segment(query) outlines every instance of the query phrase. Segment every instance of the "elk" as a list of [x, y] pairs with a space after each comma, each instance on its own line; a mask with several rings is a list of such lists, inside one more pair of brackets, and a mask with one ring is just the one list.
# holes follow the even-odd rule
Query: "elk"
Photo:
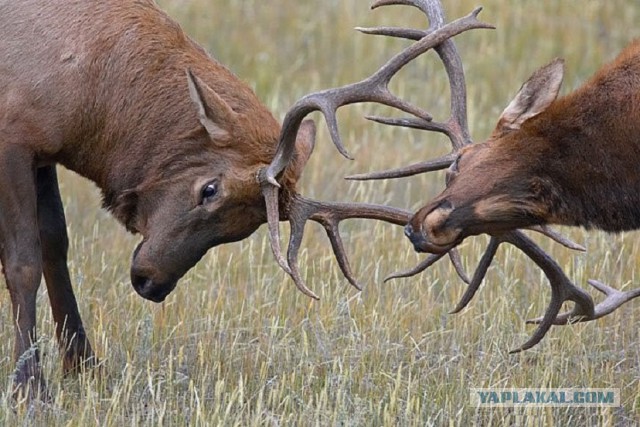
[[[552, 299], [544, 316], [527, 322], [540, 324], [532, 337], [514, 352], [528, 349], [540, 342], [551, 326], [596, 319], [610, 313], [626, 302], [640, 295], [640, 289], [621, 292], [595, 280], [589, 280], [590, 284], [606, 295], [606, 299], [594, 307], [592, 297], [570, 281], [555, 261], [519, 229], [539, 231], [571, 249], [581, 250], [585, 248], [548, 229], [550, 223], [616, 232], [640, 228], [640, 48], [640, 40], [636, 40], [623, 50], [615, 60], [601, 69], [589, 80], [574, 92], [557, 99], [563, 77], [564, 61], [558, 58], [533, 73], [499, 117], [496, 127], [485, 142], [472, 143], [466, 121], [466, 95], [461, 61], [451, 39], [436, 47], [451, 82], [451, 117], [443, 122], [417, 117], [402, 119], [370, 117], [381, 123], [444, 133], [450, 138], [453, 150], [448, 155], [406, 167], [348, 177], [357, 180], [398, 178], [447, 168], [445, 189], [414, 214], [404, 230], [416, 251], [433, 254], [415, 268], [389, 277], [411, 277], [427, 268], [470, 236], [486, 234], [492, 238], [466, 291], [453, 312], [458, 312], [467, 306], [480, 286], [500, 244], [506, 242], [515, 245], [543, 269], [552, 287]], [[429, 18], [432, 28], [428, 31], [399, 28], [380, 28], [364, 29], [368, 33], [415, 39], [421, 39], [442, 24], [444, 15], [438, 1], [401, 0], [397, 2], [420, 8]], [[574, 301], [573, 311], [560, 314], [564, 301]]]
[[[301, 196], [295, 187], [315, 144], [315, 124], [304, 117], [318, 109], [325, 116], [333, 142], [344, 156], [349, 157], [339, 137], [335, 110], [344, 105], [363, 102], [382, 103], [428, 120], [428, 113], [399, 99], [388, 90], [387, 83], [406, 63], [454, 35], [470, 29], [489, 27], [476, 19], [478, 11], [442, 27], [392, 58], [370, 77], [356, 83], [307, 95], [294, 104], [285, 116], [282, 128], [249, 88], [185, 34], [181, 27], [149, 0], [93, 0], [73, 2], [58, 0], [1, 1], [0, 7], [0, 260], [11, 301], [15, 333], [15, 392], [30, 397], [47, 397], [36, 344], [36, 294], [44, 275], [65, 372], [78, 371], [97, 363], [80, 317], [67, 266], [68, 238], [56, 172], [58, 164], [96, 183], [103, 196], [103, 204], [126, 229], [143, 237], [134, 250], [131, 263], [131, 284], [138, 294], [148, 300], [161, 303], [174, 288], [179, 279], [212, 247], [246, 238], [266, 221], [276, 261], [304, 294], [318, 298], [303, 282], [296, 261], [306, 221], [311, 220], [323, 224], [344, 277], [356, 288], [361, 288], [351, 271], [339, 231], [340, 221], [350, 218], [376, 219], [404, 226], [411, 216], [408, 211], [380, 205], [315, 201]], [[280, 249], [279, 221], [290, 222], [291, 234], [286, 260]], [[449, 256], [463, 277], [457, 253], [453, 249]]]

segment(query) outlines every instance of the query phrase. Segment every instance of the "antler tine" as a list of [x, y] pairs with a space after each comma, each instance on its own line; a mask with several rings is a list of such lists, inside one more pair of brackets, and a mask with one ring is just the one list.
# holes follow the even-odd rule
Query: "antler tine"
[[369, 28], [357, 27], [356, 29], [364, 34], [379, 35], [415, 40], [419, 40], [432, 31], [444, 25], [444, 16], [440, 2], [431, 3], [421, 0], [411, 0], [407, 1], [397, 0], [391, 1], [377, 1], [372, 4], [371, 10], [384, 6], [399, 5], [413, 6], [419, 9], [426, 15], [429, 20], [429, 28], [426, 30], [420, 30], [407, 28], [389, 27], [377, 27]]
[[306, 220], [304, 217], [304, 212], [300, 212], [300, 207], [293, 203], [290, 208], [290, 227], [291, 225], [289, 245], [287, 253], [287, 257], [289, 269], [287, 272], [293, 280], [298, 289], [304, 294], [318, 301], [319, 297], [307, 287], [300, 274], [297, 261], [298, 253], [302, 240], [304, 232], [304, 227]]
[[425, 121], [421, 119], [409, 117], [410, 118], [394, 118], [375, 116], [365, 116], [366, 119], [372, 121], [391, 126], [395, 126], [411, 128], [421, 130], [438, 132], [441, 133], [446, 134], [447, 130], [445, 124], [432, 121]]
[[502, 242], [499, 238], [492, 236], [486, 250], [482, 257], [471, 281], [462, 297], [454, 309], [449, 314], [453, 314], [457, 313], [464, 309], [468, 305], [475, 295], [485, 277], [489, 267], [491, 264], [499, 246]]
[[439, 260], [444, 257], [445, 253], [441, 253], [439, 254], [430, 254], [427, 258], [422, 261], [416, 266], [410, 269], [397, 272], [391, 274], [384, 278], [384, 282], [394, 279], [399, 278], [404, 278], [411, 277], [418, 274], [422, 272]]
[[424, 30], [412, 29], [407, 28], [387, 27], [374, 27], [370, 28], [366, 27], [355, 27], [355, 31], [356, 30], [364, 34], [371, 35], [379, 35], [414, 40], [418, 40], [428, 34], [428, 32]]
[[[499, 246], [503, 241], [493, 235], [482, 257], [471, 281], [466, 277], [461, 265], [457, 248], [453, 248], [448, 253], [456, 269], [457, 273], [468, 286], [463, 296], [455, 308], [449, 314], [457, 313], [464, 309], [470, 302], [482, 283], [491, 264]], [[410, 269], [394, 273], [388, 276], [384, 279], [385, 282], [392, 279], [411, 277], [424, 271], [444, 256], [445, 252], [440, 254], [431, 254], [416, 266]]]
[[[559, 314], [553, 321], [553, 325], [563, 325], [581, 322], [585, 322], [597, 319], [609, 314], [625, 303], [639, 296], [640, 296], [640, 289], [636, 288], [625, 292], [620, 291], [609, 286], [601, 282], [594, 280], [589, 280], [588, 283], [599, 291], [606, 295], [606, 299], [595, 306], [593, 317], [581, 316], [576, 316], [572, 311]], [[542, 322], [543, 317], [534, 319], [530, 319], [525, 322], [529, 324], [538, 324]]]
[[545, 225], [536, 226], [528, 227], [527, 229], [537, 232], [546, 236], [550, 238], [560, 244], [570, 249], [578, 251], [585, 252], [586, 248], [578, 243], [574, 242], [565, 236]]
[[446, 253], [436, 254], [431, 254], [416, 266], [412, 268], [393, 273], [382, 279], [385, 283], [390, 280], [400, 278], [405, 278], [414, 276], [424, 271], [447, 254], [448, 254], [452, 264], [456, 272], [463, 282], [469, 284], [470, 280], [466, 274], [460, 260], [459, 253], [455, 247]]
[[[287, 274], [291, 275], [292, 273], [286, 261], [282, 255], [280, 244], [280, 238], [278, 222], [279, 222], [278, 193], [278, 188], [271, 185], [265, 180], [259, 178], [262, 194], [265, 200], [267, 214], [270, 244], [274, 257], [279, 265]], [[264, 170], [260, 170], [260, 174], [264, 174]]]
[[462, 264], [461, 258], [459, 252], [457, 248], [452, 248], [448, 253], [450, 260], [456, 272], [463, 282], [468, 285], [471, 283]]
[[451, 163], [455, 158], [455, 154], [451, 154], [424, 162], [420, 162], [400, 168], [378, 171], [369, 173], [352, 175], [345, 177], [345, 179], [352, 180], [364, 180], [381, 179], [405, 177], [411, 176], [422, 173], [445, 169], [449, 167]]
[[[352, 175], [345, 177], [345, 179], [362, 181], [367, 180], [372, 180], [389, 179], [412, 176], [418, 174], [440, 170], [448, 168], [457, 156], [457, 152], [453, 151], [451, 153], [426, 161], [413, 164], [408, 166], [381, 171]], [[373, 116], [366, 116], [366, 119], [387, 125], [405, 127], [438, 132], [447, 134], [446, 125], [438, 122], [427, 122], [423, 120], [414, 118], [388, 118]]]

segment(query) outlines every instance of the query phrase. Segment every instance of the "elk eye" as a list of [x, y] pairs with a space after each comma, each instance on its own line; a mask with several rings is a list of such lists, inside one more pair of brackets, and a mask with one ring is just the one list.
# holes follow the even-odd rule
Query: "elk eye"
[[218, 186], [216, 182], [211, 182], [206, 184], [202, 187], [201, 194], [201, 204], [204, 204], [209, 202], [215, 197], [218, 192]]

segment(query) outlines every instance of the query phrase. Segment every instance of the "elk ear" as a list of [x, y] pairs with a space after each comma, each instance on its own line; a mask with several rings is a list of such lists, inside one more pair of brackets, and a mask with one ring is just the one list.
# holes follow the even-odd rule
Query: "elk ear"
[[536, 71], [522, 86], [516, 96], [506, 108], [503, 112], [498, 121], [497, 130], [512, 130], [519, 129], [524, 122], [544, 111], [556, 98], [560, 89], [564, 72], [564, 60], [557, 57], [554, 61]]
[[225, 145], [230, 141], [231, 136], [228, 130], [236, 119], [237, 114], [232, 109], [216, 92], [203, 82], [188, 69], [186, 73], [190, 96], [197, 110], [198, 117], [200, 122], [214, 141]]
[[304, 120], [301, 124], [297, 134], [295, 146], [295, 153], [291, 162], [288, 167], [292, 174], [292, 178], [296, 181], [298, 181], [310, 156], [312, 153], [315, 145], [316, 131], [316, 127], [313, 120]]

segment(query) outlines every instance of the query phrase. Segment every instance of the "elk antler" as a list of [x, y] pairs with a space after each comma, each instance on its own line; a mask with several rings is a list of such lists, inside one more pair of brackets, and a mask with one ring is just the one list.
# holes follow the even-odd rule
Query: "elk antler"
[[[588, 283], [607, 296], [605, 300], [595, 306], [593, 317], [579, 316], [573, 311], [559, 314], [552, 322], [555, 325], [565, 325], [571, 323], [584, 322], [594, 320], [609, 314], [625, 303], [639, 296], [640, 296], [640, 289], [636, 288], [625, 292], [622, 292], [596, 280], [588, 280]], [[539, 318], [527, 320], [528, 324], [541, 324], [545, 318], [541, 317]]]
[[[636, 296], [635, 294], [609, 292], [607, 301], [594, 309], [593, 301], [590, 296], [572, 283], [553, 259], [521, 232], [517, 230], [500, 236], [492, 236], [488, 246], [462, 298], [451, 313], [457, 313], [467, 306], [479, 288], [500, 245], [505, 242], [515, 245], [534, 261], [544, 272], [552, 288], [552, 300], [544, 316], [532, 322], [539, 323], [538, 328], [527, 342], [515, 351], [527, 350], [539, 342], [554, 323], [566, 323], [567, 319], [578, 318], [582, 320], [593, 319], [612, 307]], [[466, 107], [466, 89], [462, 62], [453, 41], [448, 38], [434, 48], [442, 61], [449, 80], [451, 97], [450, 116], [444, 122], [439, 122], [419, 116], [408, 118], [367, 117], [371, 120], [384, 124], [437, 132], [445, 134], [451, 141], [452, 149], [450, 153], [440, 157], [401, 168], [351, 176], [346, 179], [364, 180], [398, 178], [447, 168], [453, 163], [462, 147], [472, 143], [468, 129]], [[359, 29], [364, 33], [404, 38], [416, 40], [422, 40], [446, 27], [442, 7], [438, 0], [378, 0], [372, 8], [389, 5], [408, 5], [420, 9], [429, 19], [430, 27], [425, 31], [412, 29], [383, 27]], [[583, 247], [544, 225], [530, 228], [571, 249], [585, 251]], [[391, 275], [387, 279], [412, 276], [421, 272], [440, 259], [443, 255], [430, 255], [415, 268]], [[575, 306], [572, 312], [557, 316], [563, 303], [570, 300], [574, 302]]]
[[[468, 15], [433, 31], [395, 56], [369, 77], [357, 83], [309, 94], [295, 103], [285, 116], [276, 153], [270, 165], [259, 172], [258, 177], [266, 203], [271, 247], [278, 263], [293, 279], [298, 288], [311, 298], [318, 298], [304, 283], [296, 266], [297, 255], [305, 224], [308, 219], [321, 223], [326, 230], [343, 273], [352, 285], [360, 289], [351, 272], [338, 230], [339, 221], [349, 218], [372, 218], [404, 226], [410, 218], [409, 212], [389, 207], [374, 205], [319, 202], [295, 196], [289, 201], [288, 218], [291, 224], [291, 235], [286, 262], [281, 252], [278, 227], [279, 215], [278, 192], [279, 185], [277, 178], [293, 158], [296, 136], [303, 119], [312, 111], [320, 111], [324, 115], [333, 143], [344, 157], [350, 157], [341, 140], [338, 130], [336, 112], [339, 107], [353, 103], [374, 102], [394, 107], [412, 115], [427, 123], [431, 121], [429, 113], [404, 101], [391, 93], [388, 88], [389, 81], [403, 66], [427, 51], [460, 33], [475, 28], [494, 28], [477, 20], [479, 8]], [[455, 251], [451, 255], [451, 259], [462, 279], [468, 282]]]

